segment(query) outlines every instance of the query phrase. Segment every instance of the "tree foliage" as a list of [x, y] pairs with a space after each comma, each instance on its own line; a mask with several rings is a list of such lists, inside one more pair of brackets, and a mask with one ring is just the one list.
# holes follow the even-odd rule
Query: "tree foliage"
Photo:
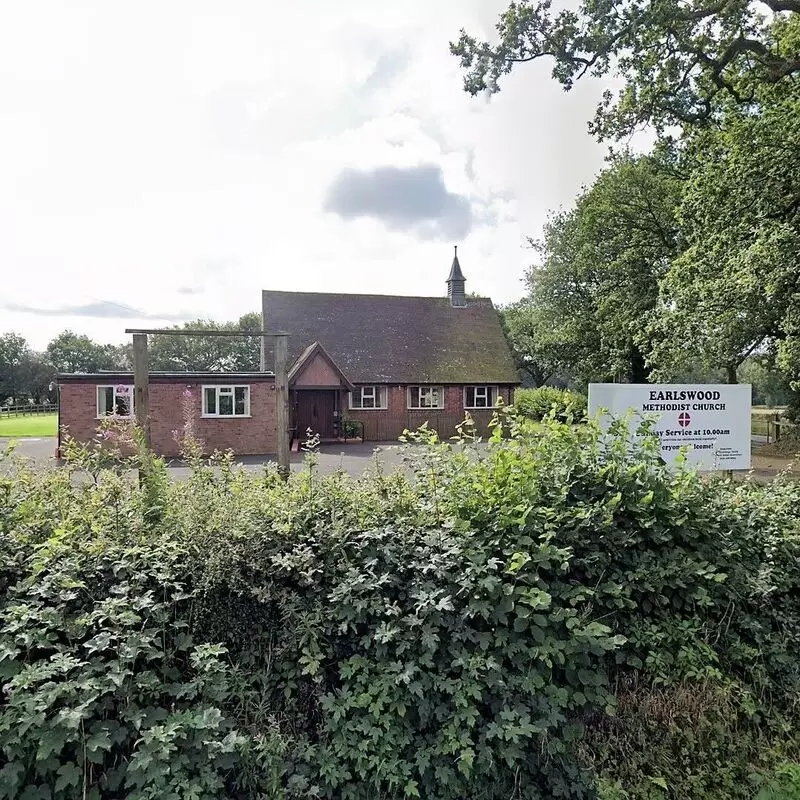
[[505, 311], [507, 332], [519, 362], [547, 366], [546, 373], [564, 372], [582, 381], [609, 379], [643, 381], [648, 378], [646, 339], [643, 335], [643, 318], [656, 307], [660, 281], [678, 250], [676, 212], [682, 183], [667, 151], [651, 156], [638, 157], [626, 156], [617, 158], [576, 201], [574, 208], [555, 215], [546, 226], [543, 240], [534, 244], [541, 260], [528, 273], [529, 298]]
[[751, 352], [781, 357], [787, 374], [800, 376], [800, 365], [793, 361], [791, 349], [800, 310], [800, 84], [762, 91], [763, 102], [757, 112], [730, 111], [722, 128], [698, 132], [687, 142], [684, 158], [692, 171], [684, 189], [679, 216], [685, 248], [662, 281], [662, 303], [653, 329], [651, 361], [663, 369], [692, 356], [726, 369], [730, 377]]
[[691, 0], [681, 3], [670, 0], [585, 0], [576, 8], [554, 9], [551, 0], [512, 2], [499, 18], [496, 43], [481, 41], [464, 31], [450, 49], [465, 70], [464, 89], [474, 95], [483, 91], [498, 91], [499, 80], [519, 64], [545, 58], [553, 60], [553, 77], [567, 89], [585, 75], [621, 74], [626, 84], [616, 97], [607, 91], [591, 127], [595, 135], [621, 137], [647, 122], [662, 130], [673, 124], [694, 125], [711, 121], [720, 114], [720, 108], [736, 104], [746, 108], [757, 100], [757, 87], [795, 80], [800, 73], [800, 42], [795, 38], [782, 36], [784, 27], [800, 19], [800, 0]]
[[566, 364], [573, 364], [572, 353], [569, 343], [547, 337], [547, 329], [540, 324], [540, 316], [530, 297], [526, 297], [516, 302], [508, 305], [499, 310], [502, 326], [524, 384], [529, 382], [535, 387], [542, 386], [562, 375]]
[[120, 350], [114, 345], [97, 343], [84, 334], [77, 334], [69, 330], [65, 330], [51, 341], [47, 346], [45, 353], [47, 360], [57, 372], [68, 373], [90, 373], [105, 370], [121, 369], [124, 365], [120, 363]]
[[30, 358], [30, 350], [26, 341], [22, 336], [14, 333], [8, 333], [0, 336], [0, 404], [10, 397], [16, 397], [24, 386], [26, 365]]
[[[22, 336], [12, 333], [0, 335], [0, 405], [12, 397], [17, 402], [44, 402], [55, 398], [49, 387], [58, 373], [112, 371], [128, 371], [132, 369], [131, 345], [98, 344], [87, 336], [66, 330], [54, 338], [42, 354], [33, 350]], [[260, 339], [256, 337], [226, 337], [222, 338], [155, 335], [150, 338], [150, 369], [164, 371], [257, 371], [260, 367]], [[208, 320], [198, 320], [186, 323], [183, 328], [233, 331], [233, 330], [261, 331], [261, 315], [252, 311], [235, 322], [220, 323]]]
[[786, 376], [783, 372], [776, 370], [774, 365], [768, 357], [750, 356], [739, 366], [738, 375], [738, 382], [752, 385], [752, 404], [772, 407], [789, 405], [794, 398]]
[[[795, 392], [800, 390], [800, 86], [795, 65], [800, 48], [800, 16], [792, 3], [765, 4], [778, 14], [763, 20], [756, 17], [756, 5], [748, 2], [716, 4], [633, 3], [585, 4], [577, 11], [552, 12], [548, 4], [513, 3], [501, 24], [501, 44], [495, 52], [463, 36], [458, 48], [471, 72], [472, 88], [510, 68], [509, 57], [538, 58], [549, 46], [562, 82], [569, 88], [583, 59], [603, 73], [614, 60], [628, 82], [624, 95], [615, 108], [607, 105], [598, 122], [621, 134], [633, 122], [683, 123], [678, 139], [662, 136], [651, 154], [637, 159], [615, 157], [573, 207], [552, 217], [539, 248], [540, 261], [529, 273], [530, 296], [509, 311], [506, 327], [520, 361], [591, 380], [670, 380], [698, 372], [709, 376], [721, 371], [727, 381], [737, 381], [740, 366], [751, 356], [780, 370]], [[673, 43], [663, 51], [665, 31]], [[800, 411], [800, 393], [793, 398]]]
[[[150, 337], [150, 365], [152, 370], [173, 371], [257, 371], [260, 367], [260, 356], [261, 340], [256, 337], [212, 337], [174, 336], [157, 334]], [[176, 331], [193, 329], [219, 331], [258, 331], [262, 330], [261, 315], [255, 311], [241, 316], [238, 321], [222, 323], [201, 319], [187, 322], [182, 326], [175, 326]]]

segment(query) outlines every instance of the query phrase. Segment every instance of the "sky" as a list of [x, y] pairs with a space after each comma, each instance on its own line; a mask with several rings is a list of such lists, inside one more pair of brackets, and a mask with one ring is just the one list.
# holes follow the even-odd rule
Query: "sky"
[[586, 127], [605, 85], [588, 80], [564, 94], [544, 61], [519, 67], [496, 96], [472, 98], [463, 92], [458, 62], [447, 49], [461, 28], [488, 37], [505, 3], [492, 0], [343, 0], [297, 0], [122, 2], [4, 2], [0, 8], [0, 333], [15, 330], [38, 349], [67, 327], [101, 341], [123, 342], [125, 327], [160, 327], [199, 317], [227, 321], [259, 307], [261, 289], [442, 296], [456, 243], [469, 290], [506, 304], [524, 294], [523, 276], [532, 259], [525, 237], [539, 237], [549, 212], [568, 205], [602, 167], [606, 149], [590, 137]]

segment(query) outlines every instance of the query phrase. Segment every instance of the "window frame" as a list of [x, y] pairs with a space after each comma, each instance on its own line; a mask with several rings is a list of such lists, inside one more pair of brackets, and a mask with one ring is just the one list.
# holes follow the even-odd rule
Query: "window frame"
[[[470, 385], [464, 386], [463, 393], [463, 408], [470, 410], [489, 410], [495, 407], [499, 393], [499, 387], [495, 385], [484, 385]], [[486, 396], [487, 405], [479, 405], [475, 404], [477, 390], [483, 390]], [[468, 393], [471, 389], [473, 393], [473, 404], [468, 404]]]
[[[444, 386], [438, 385], [412, 385], [407, 387], [407, 410], [423, 411], [436, 410], [443, 410], [445, 407], [445, 390]], [[438, 401], [438, 405], [421, 405], [421, 399], [423, 391], [437, 392]], [[418, 405], [412, 405], [412, 393], [415, 389], [418, 394]]]
[[[126, 420], [135, 418], [134, 398], [135, 394], [133, 385], [116, 383], [117, 384], [98, 384], [95, 386], [96, 392], [96, 419], [102, 419], [113, 418]], [[109, 412], [101, 412], [100, 407], [100, 392], [112, 389], [112, 403], [115, 410], [116, 408], [116, 398], [120, 396], [124, 397], [130, 401], [130, 413], [127, 415], [116, 414], [116, 410]], [[121, 392], [120, 389], [126, 390]]]
[[[251, 418], [251, 386], [247, 384], [202, 384], [201, 389], [201, 418], [229, 420]], [[219, 413], [220, 405], [220, 390], [231, 397], [232, 414], [223, 414]], [[236, 389], [245, 389], [244, 397], [245, 407], [244, 413], [236, 414]], [[214, 390], [215, 401], [214, 405], [215, 409], [213, 413], [208, 411], [207, 400], [207, 390]]]
[[[358, 406], [354, 405], [354, 392], [348, 392], [348, 406], [350, 410], [357, 411], [370, 411], [387, 410], [388, 406], [388, 396], [387, 387], [377, 384], [354, 387], [361, 393], [361, 399], [362, 405]], [[363, 406], [363, 390], [371, 389], [373, 393], [374, 406]]]

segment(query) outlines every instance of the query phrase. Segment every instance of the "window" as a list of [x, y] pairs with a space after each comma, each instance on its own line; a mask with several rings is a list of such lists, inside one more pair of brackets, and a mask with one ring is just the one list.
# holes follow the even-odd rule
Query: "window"
[[129, 418], [133, 416], [133, 387], [129, 385], [109, 385], [105, 386], [97, 386], [97, 417], [113, 416], [124, 418]]
[[350, 409], [356, 410], [387, 409], [387, 398], [386, 387], [380, 386], [364, 386], [356, 387], [350, 394]]
[[250, 417], [250, 386], [203, 386], [202, 417]]
[[493, 408], [497, 400], [497, 387], [489, 386], [467, 386], [464, 390], [464, 408], [471, 409]]
[[444, 407], [444, 391], [442, 387], [413, 386], [408, 388], [408, 409], [438, 409]]

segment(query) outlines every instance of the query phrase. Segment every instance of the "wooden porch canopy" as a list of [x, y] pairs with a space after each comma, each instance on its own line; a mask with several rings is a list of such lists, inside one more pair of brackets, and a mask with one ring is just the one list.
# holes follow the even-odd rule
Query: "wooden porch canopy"
[[[288, 373], [289, 386], [302, 385], [321, 388], [339, 388], [353, 391], [354, 386], [331, 356], [319, 342], [313, 342], [301, 355]], [[313, 378], [309, 381], [302, 381], [302, 378], [314, 371], [336, 379], [336, 384], [329, 380], [321, 383]]]

